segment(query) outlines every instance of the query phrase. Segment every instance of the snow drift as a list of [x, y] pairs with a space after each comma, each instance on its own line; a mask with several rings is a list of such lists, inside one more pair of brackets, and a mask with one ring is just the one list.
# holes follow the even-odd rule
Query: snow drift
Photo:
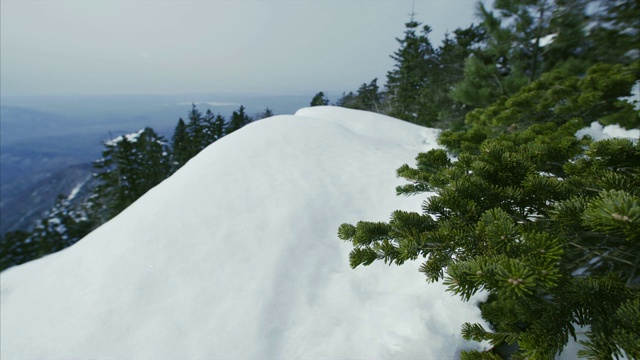
[[415, 262], [398, 267], [379, 264], [353, 270], [348, 265], [349, 244], [341, 242], [336, 235], [339, 224], [361, 220], [387, 220], [393, 209], [419, 210], [424, 197], [396, 197], [394, 187], [404, 182], [393, 175], [402, 163], [413, 164], [416, 153], [436, 147], [436, 131], [380, 115], [332, 107], [304, 108], [292, 116], [278, 116], [254, 123], [213, 144], [115, 218], [64, 251], [1, 273], [1, 359], [36, 358], [216, 359], [315, 358], [416, 358], [429, 359], [456, 358], [460, 350], [478, 346], [461, 340], [460, 327], [464, 321], [482, 321], [474, 301], [465, 303], [445, 292], [441, 284], [426, 284]]

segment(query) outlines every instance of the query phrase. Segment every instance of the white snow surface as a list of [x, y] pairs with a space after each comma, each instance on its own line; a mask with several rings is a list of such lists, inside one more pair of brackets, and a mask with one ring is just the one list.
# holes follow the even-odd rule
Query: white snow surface
[[446, 292], [443, 285], [426, 283], [418, 270], [419, 262], [388, 266], [381, 263], [351, 269], [347, 261], [351, 245], [336, 238], [341, 222], [386, 221], [394, 209], [419, 211], [425, 196], [396, 197], [394, 187], [404, 182], [395, 177], [395, 169], [404, 163], [414, 164], [416, 154], [436, 147], [437, 131], [376, 114], [333, 107], [316, 107], [299, 110], [295, 115], [279, 116], [255, 122], [212, 144], [171, 177], [147, 193], [126, 210], [65, 251], [1, 272], [0, 359], [312, 359], [327, 358], [354, 359], [456, 359], [461, 349], [481, 348], [460, 338], [462, 322], [483, 322], [476, 304], [483, 294], [466, 303]]
[[588, 128], [584, 128], [576, 132], [576, 137], [581, 138], [586, 135], [589, 135], [594, 141], [598, 141], [613, 138], [624, 138], [637, 141], [640, 136], [640, 129], [633, 129], [627, 130], [616, 124], [604, 126], [598, 122], [594, 120]]

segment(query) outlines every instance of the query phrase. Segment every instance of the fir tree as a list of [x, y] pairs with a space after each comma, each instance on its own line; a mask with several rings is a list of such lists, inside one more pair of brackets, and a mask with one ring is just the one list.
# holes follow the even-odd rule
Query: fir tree
[[238, 110], [233, 112], [229, 122], [225, 129], [225, 134], [229, 134], [249, 124], [253, 120], [245, 112], [244, 106], [240, 106]]
[[640, 3], [635, 0], [620, 0], [616, 1], [604, 0], [596, 1], [600, 5], [595, 15], [595, 25], [590, 29], [589, 38], [594, 44], [590, 52], [596, 61], [612, 63], [618, 63], [629, 64], [640, 59], [640, 24]]
[[343, 94], [341, 98], [337, 101], [336, 105], [347, 108], [369, 111], [381, 113], [383, 109], [383, 95], [380, 91], [379, 87], [377, 84], [377, 77], [369, 83], [363, 83], [357, 91], [357, 95], [350, 91], [348, 94]]
[[36, 242], [27, 241], [31, 233], [24, 231], [14, 231], [3, 234], [0, 238], [0, 272], [10, 267], [24, 263], [37, 258], [39, 253]]
[[632, 85], [640, 78], [640, 63], [628, 66], [603, 64], [595, 65], [588, 70], [586, 76], [580, 77], [561, 69], [544, 74], [539, 80], [523, 88], [516, 94], [508, 98], [501, 98], [489, 107], [475, 110], [467, 115], [466, 123], [470, 128], [465, 131], [444, 131], [438, 141], [453, 151], [477, 151], [480, 144], [487, 138], [493, 138], [505, 132], [512, 132], [524, 129], [535, 124], [542, 124], [550, 122], [560, 125], [578, 119], [584, 127], [597, 120], [603, 124], [619, 124], [628, 129], [640, 127], [640, 117], [632, 104], [618, 99], [630, 94]]
[[204, 119], [201, 112], [197, 108], [195, 104], [192, 104], [192, 108], [188, 114], [187, 132], [189, 136], [188, 149], [189, 149], [188, 154], [189, 159], [195, 156], [202, 150], [206, 140], [205, 126]]
[[59, 195], [51, 209], [46, 212], [31, 232], [19, 231], [6, 233], [0, 241], [1, 258], [0, 271], [12, 266], [24, 263], [64, 249], [74, 244], [88, 234], [96, 224], [91, 214], [88, 204], [72, 205], [69, 199]]
[[210, 113], [210, 111], [207, 111], [207, 115], [205, 118], [205, 123], [209, 137], [207, 143], [204, 145], [206, 146], [222, 138], [225, 134], [225, 119], [222, 115], [218, 114], [214, 117]]
[[172, 172], [174, 172], [181, 167], [191, 158], [190, 146], [190, 140], [186, 125], [182, 118], [180, 118], [175, 128], [172, 138], [171, 148], [172, 160]]
[[325, 106], [329, 104], [329, 101], [325, 95], [324, 92], [318, 92], [312, 99], [310, 105], [311, 106]]
[[263, 119], [271, 117], [275, 115], [273, 111], [273, 110], [268, 107], [267, 107], [264, 111], [258, 114], [254, 117], [256, 120], [259, 119]]
[[472, 25], [467, 28], [454, 30], [453, 37], [446, 34], [442, 43], [436, 51], [436, 63], [429, 75], [430, 79], [427, 86], [423, 87], [420, 94], [420, 101], [424, 103], [424, 107], [433, 109], [431, 124], [443, 128], [458, 126], [464, 121], [464, 117], [471, 108], [460, 102], [454, 101], [451, 96], [451, 91], [454, 86], [464, 80], [464, 68], [466, 59], [474, 55], [478, 52], [477, 48], [485, 38], [483, 27]]
[[436, 67], [435, 52], [428, 38], [431, 28], [427, 25], [423, 26], [419, 34], [418, 30], [421, 24], [413, 19], [406, 24], [405, 37], [397, 40], [401, 47], [391, 57], [396, 62], [393, 70], [387, 73], [387, 82], [386, 87], [387, 101], [389, 108], [389, 115], [411, 122], [428, 125], [434, 122], [436, 116], [428, 106], [424, 106], [420, 99], [422, 89], [429, 86], [430, 75]]
[[107, 208], [108, 217], [113, 217], [123, 210], [145, 193], [166, 178], [170, 174], [171, 165], [168, 155], [168, 148], [163, 138], [150, 128], [146, 128], [136, 133], [119, 137], [106, 143], [102, 158], [94, 163], [94, 167], [99, 171], [94, 176], [100, 180], [100, 184], [94, 189], [97, 211], [101, 208]]
[[[562, 351], [569, 338], [576, 336], [576, 325], [590, 327], [581, 356], [608, 358], [624, 354], [630, 359], [640, 355], [640, 257], [640, 144], [627, 140], [606, 140], [592, 143], [589, 138], [579, 139], [574, 134], [590, 119], [628, 119], [627, 126], [638, 126], [638, 111], [632, 112], [616, 98], [622, 92], [628, 92], [634, 76], [628, 77], [629, 67], [598, 65], [583, 79], [551, 73], [510, 98], [503, 99], [491, 107], [470, 113], [467, 117], [473, 127], [463, 136], [470, 145], [456, 147], [458, 161], [452, 161], [442, 148], [418, 155], [416, 168], [405, 165], [398, 169], [398, 175], [410, 181], [396, 190], [403, 195], [436, 192], [424, 202], [422, 213], [395, 211], [388, 223], [360, 221], [355, 225], [343, 224], [338, 231], [339, 237], [352, 243], [350, 266], [368, 265], [377, 260], [400, 265], [407, 261], [425, 258], [420, 270], [430, 282], [443, 280], [449, 291], [466, 300], [481, 289], [490, 292], [489, 301], [481, 305], [482, 316], [492, 325], [488, 330], [479, 324], [464, 324], [462, 332], [466, 340], [488, 341], [494, 345], [515, 344], [513, 358], [547, 359]], [[468, 352], [461, 355], [465, 359], [498, 359], [493, 353]]]

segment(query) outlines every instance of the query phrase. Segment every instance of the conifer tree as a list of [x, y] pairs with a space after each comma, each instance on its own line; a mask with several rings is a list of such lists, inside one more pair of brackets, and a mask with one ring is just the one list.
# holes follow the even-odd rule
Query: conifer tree
[[202, 149], [206, 141], [205, 126], [204, 119], [201, 112], [197, 108], [195, 104], [192, 104], [192, 109], [189, 111], [188, 116], [187, 130], [189, 137], [188, 147], [189, 151], [188, 150], [189, 159], [193, 157], [199, 153]]
[[[339, 237], [352, 243], [350, 266], [368, 265], [377, 260], [397, 264], [425, 258], [420, 270], [430, 282], [443, 280], [449, 291], [466, 300], [481, 289], [490, 292], [489, 300], [481, 306], [482, 316], [491, 326], [487, 329], [479, 324], [464, 324], [462, 332], [466, 340], [488, 341], [497, 348], [504, 344], [515, 344], [513, 358], [552, 359], [577, 332], [576, 325], [590, 327], [580, 355], [595, 358], [627, 357], [636, 359], [640, 354], [640, 207], [640, 143], [618, 139], [593, 142], [588, 138], [577, 139], [576, 131], [593, 119], [609, 122], [615, 119], [625, 119], [627, 127], [637, 127], [639, 114], [617, 100], [620, 93], [628, 93], [634, 78], [628, 66], [596, 65], [585, 79], [553, 73], [509, 98], [502, 99], [493, 106], [470, 113], [467, 118], [473, 127], [463, 137], [469, 145], [456, 147], [458, 161], [451, 161], [446, 151], [441, 149], [418, 155], [416, 168], [405, 165], [398, 169], [398, 175], [408, 180], [408, 184], [396, 188], [399, 194], [436, 193], [425, 201], [422, 213], [395, 210], [389, 222], [359, 222], [355, 225], [343, 224], [338, 231]], [[497, 354], [476, 352], [462, 353], [462, 359], [498, 359]]]
[[118, 214], [145, 193], [163, 180], [169, 175], [171, 167], [168, 154], [168, 149], [163, 137], [159, 136], [152, 128], [146, 128], [136, 133], [122, 136], [105, 143], [105, 148], [102, 158], [94, 162], [94, 166], [99, 172], [95, 175], [101, 182], [94, 190], [97, 209], [106, 208], [109, 218]]
[[[588, 23], [586, 11], [587, 4], [585, 0], [503, 0], [494, 2], [495, 12], [487, 9], [479, 2], [477, 11], [487, 35], [487, 41], [483, 51], [467, 59], [464, 80], [458, 84], [452, 94], [455, 100], [474, 107], [482, 107], [487, 106], [500, 96], [510, 96], [527, 84], [539, 78], [543, 72], [562, 66], [574, 73], [582, 72], [591, 64], [585, 56], [589, 51], [589, 44], [585, 36]], [[548, 43], [542, 43], [543, 39], [554, 39]]]
[[312, 99], [310, 105], [311, 106], [324, 106], [329, 104], [329, 101], [325, 95], [324, 92], [318, 92]]
[[388, 115], [415, 123], [430, 125], [435, 119], [432, 109], [420, 102], [421, 89], [429, 86], [430, 75], [436, 68], [435, 51], [428, 38], [431, 28], [427, 25], [423, 26], [418, 34], [418, 29], [421, 24], [413, 19], [413, 15], [411, 20], [406, 24], [405, 37], [397, 40], [401, 47], [391, 57], [396, 62], [393, 70], [387, 73], [386, 99], [389, 110]]
[[592, 27], [589, 34], [589, 40], [593, 42], [594, 46], [590, 48], [590, 52], [596, 61], [611, 63], [616, 63], [629, 64], [640, 59], [640, 23], [640, 3], [635, 0], [619, 0], [615, 1], [605, 0], [600, 0], [598, 10], [595, 14], [595, 26]]
[[272, 108], [271, 110], [268, 106], [264, 111], [258, 114], [255, 118], [258, 119], [262, 119], [271, 117], [275, 115]]
[[19, 265], [34, 259], [38, 258], [39, 249], [35, 242], [28, 241], [30, 234], [29, 232], [17, 230], [5, 233], [0, 238], [0, 272], [12, 266]]
[[225, 134], [227, 135], [249, 124], [253, 120], [245, 112], [244, 106], [240, 106], [238, 110], [233, 112], [229, 122], [225, 129]]
[[508, 98], [501, 98], [489, 107], [470, 112], [465, 119], [469, 130], [449, 130], [442, 133], [438, 141], [454, 152], [462, 151], [478, 151], [479, 146], [485, 139], [498, 136], [505, 132], [510, 133], [527, 128], [532, 125], [550, 122], [561, 125], [578, 118], [585, 127], [597, 120], [603, 124], [619, 124], [628, 129], [640, 127], [640, 118], [637, 111], [632, 104], [618, 99], [629, 95], [631, 87], [640, 77], [640, 62], [629, 66], [604, 64], [593, 65], [584, 76], [576, 76], [561, 68], [545, 74], [537, 81], [523, 88], [516, 94]]
[[182, 118], [180, 118], [175, 128], [172, 138], [171, 148], [172, 160], [172, 172], [174, 172], [181, 167], [191, 158], [190, 143], [190, 139], [185, 122]]
[[356, 94], [350, 92], [347, 94], [343, 94], [341, 98], [337, 101], [336, 105], [347, 108], [369, 111], [381, 113], [383, 109], [383, 95], [380, 91], [379, 87], [377, 84], [377, 78], [375, 78], [369, 83], [363, 83], [358, 89]]
[[485, 40], [485, 33], [483, 27], [472, 25], [464, 29], [457, 29], [453, 32], [453, 36], [446, 34], [442, 44], [436, 49], [436, 65], [429, 74], [430, 81], [421, 89], [420, 100], [424, 107], [431, 108], [431, 124], [443, 128], [458, 126], [464, 121], [464, 117], [471, 108], [460, 102], [454, 101], [451, 96], [451, 91], [454, 86], [464, 80], [464, 68], [466, 59], [478, 53], [477, 47]]
[[206, 130], [209, 135], [208, 141], [204, 144], [205, 147], [214, 142], [222, 138], [225, 134], [225, 119], [222, 115], [218, 114], [214, 117], [208, 109], [205, 119]]
[[0, 271], [14, 265], [18, 265], [64, 249], [74, 244], [88, 234], [96, 224], [86, 204], [73, 206], [68, 198], [59, 194], [52, 208], [45, 213], [31, 232], [19, 231], [6, 233], [0, 241], [0, 263]]

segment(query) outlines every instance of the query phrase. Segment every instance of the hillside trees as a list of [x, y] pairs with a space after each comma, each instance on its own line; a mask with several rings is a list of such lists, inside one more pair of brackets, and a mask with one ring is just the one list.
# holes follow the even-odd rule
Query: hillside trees
[[[546, 75], [511, 97], [501, 99], [487, 109], [478, 109], [466, 116], [471, 129], [462, 133], [463, 142], [444, 136], [443, 142], [457, 152], [457, 161], [452, 161], [444, 150], [434, 150], [417, 156], [417, 167], [402, 166], [397, 173], [410, 183], [397, 188], [398, 193], [403, 195], [436, 192], [424, 202], [422, 213], [395, 211], [388, 223], [361, 221], [355, 225], [343, 224], [339, 230], [339, 237], [352, 243], [350, 266], [367, 265], [377, 260], [399, 264], [422, 257], [426, 259], [420, 268], [429, 282], [443, 280], [449, 291], [466, 299], [481, 290], [490, 292], [489, 300], [481, 306], [482, 315], [492, 327], [487, 330], [479, 324], [464, 324], [463, 335], [467, 340], [490, 341], [493, 345], [516, 344], [516, 358], [548, 359], [563, 349], [569, 338], [576, 336], [576, 325], [589, 327], [582, 356], [605, 358], [622, 355], [635, 359], [640, 353], [640, 278], [639, 269], [640, 237], [640, 145], [627, 140], [608, 140], [592, 143], [589, 138], [579, 139], [574, 134], [595, 118], [605, 123], [622, 121], [628, 127], [638, 127], [639, 112], [617, 100], [621, 93], [628, 93], [638, 74], [634, 66], [596, 65], [583, 80], [560, 70]], [[465, 359], [495, 358], [493, 354], [473, 352], [462, 354]]]
[[341, 107], [362, 110], [381, 113], [383, 109], [383, 100], [384, 102], [383, 94], [377, 84], [377, 78], [375, 78], [369, 83], [364, 83], [360, 86], [355, 94], [351, 91], [346, 94], [344, 92], [340, 99], [337, 100], [336, 105]]
[[432, 29], [426, 24], [420, 29], [420, 22], [412, 20], [405, 24], [405, 35], [403, 39], [396, 38], [401, 47], [390, 57], [395, 60], [394, 69], [387, 73], [386, 96], [389, 115], [401, 119], [411, 122], [425, 125], [432, 124], [434, 117], [433, 110], [427, 107], [420, 99], [421, 89], [425, 88], [429, 79], [429, 75], [435, 69], [435, 51], [428, 37]]
[[185, 164], [192, 156], [192, 147], [190, 144], [190, 137], [184, 119], [180, 118], [174, 130], [171, 143], [172, 150], [171, 155], [172, 160], [171, 167], [171, 171], [174, 172]]
[[63, 249], [74, 244], [91, 231], [95, 225], [94, 219], [90, 216], [91, 212], [87, 204], [73, 205], [68, 197], [58, 196], [54, 205], [35, 226], [34, 230], [30, 232], [18, 231], [6, 233], [0, 241], [0, 271], [12, 266], [21, 264], [29, 261]]
[[228, 123], [225, 128], [225, 135], [231, 134], [233, 132], [249, 124], [253, 120], [250, 116], [246, 114], [244, 106], [240, 106], [238, 110], [233, 112]]
[[172, 173], [176, 171], [186, 163], [190, 159], [196, 155], [205, 148], [225, 135], [225, 129], [226, 123], [224, 118], [221, 114], [214, 115], [212, 111], [208, 108], [204, 116], [193, 103], [192, 108], [188, 114], [189, 121], [187, 125], [181, 117], [175, 128], [171, 143]]
[[114, 217], [146, 192], [166, 178], [170, 171], [169, 150], [163, 137], [158, 135], [152, 128], [146, 128], [136, 133], [122, 136], [106, 142], [102, 158], [93, 163], [98, 172], [95, 176], [102, 182], [94, 189], [99, 208], [107, 208], [108, 218]]
[[[120, 136], [104, 143], [103, 157], [93, 163], [97, 172], [93, 176], [99, 180], [99, 184], [93, 189], [90, 202], [73, 205], [70, 200], [60, 195], [54, 206], [40, 219], [32, 231], [17, 231], [4, 234], [0, 239], [0, 271], [63, 249], [75, 243], [95, 228], [119, 213], [153, 187], [168, 177], [204, 148], [228, 134], [250, 123], [252, 119], [246, 114], [243, 106], [233, 113], [229, 124], [221, 114], [214, 115], [209, 108], [203, 115], [193, 103], [186, 122], [180, 117], [169, 144], [149, 126], [137, 132]], [[267, 115], [274, 114], [268, 107], [263, 114]]]

